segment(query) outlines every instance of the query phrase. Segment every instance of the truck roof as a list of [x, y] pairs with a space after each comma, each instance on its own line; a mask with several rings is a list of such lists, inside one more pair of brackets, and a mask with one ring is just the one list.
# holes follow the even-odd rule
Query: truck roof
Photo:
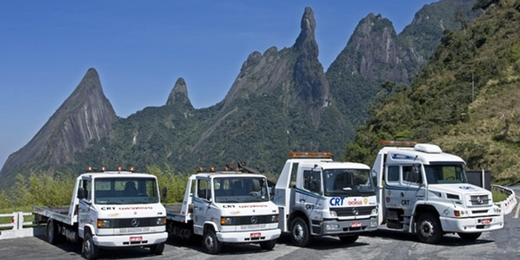
[[288, 159], [287, 162], [294, 163], [298, 163], [301, 165], [317, 165], [324, 168], [331, 169], [365, 169], [369, 170], [370, 168], [368, 165], [361, 163], [348, 162], [334, 161], [331, 159], [303, 159], [299, 158], [301, 159]]
[[103, 172], [87, 172], [82, 174], [82, 176], [89, 175], [96, 178], [111, 177], [148, 177], [153, 176], [153, 175], [145, 173], [136, 173], [128, 171], [105, 171]]
[[[430, 164], [438, 162], [444, 162], [465, 163], [463, 159], [458, 156], [451, 154], [442, 152], [438, 146], [426, 146], [423, 144], [422, 146], [408, 147], [385, 147], [381, 149], [379, 153], [386, 154], [392, 160], [403, 162], [404, 161], [418, 161], [424, 164]], [[427, 147], [424, 149], [420, 149], [423, 147]], [[428, 149], [433, 147], [435, 149]]]
[[230, 171], [219, 171], [217, 172], [202, 172], [195, 174], [196, 176], [213, 177], [235, 177], [239, 176], [252, 177], [264, 177], [265, 179], [265, 176], [261, 174], [251, 173], [242, 172]]

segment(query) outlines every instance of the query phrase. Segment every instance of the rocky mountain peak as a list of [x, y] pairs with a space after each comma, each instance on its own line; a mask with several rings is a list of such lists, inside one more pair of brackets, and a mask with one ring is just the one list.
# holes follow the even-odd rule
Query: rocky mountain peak
[[178, 78], [169, 96], [166, 105], [168, 106], [178, 104], [183, 104], [192, 107], [191, 101], [190, 100], [188, 96], [187, 86], [185, 80], [181, 77], [179, 78]]
[[301, 21], [301, 31], [295, 43], [294, 48], [298, 49], [310, 47], [304, 45], [314, 45], [311, 47], [315, 47], [316, 53], [318, 49], [316, 41], [315, 42], [315, 37], [316, 23], [313, 10], [309, 7], [306, 7]]
[[2, 169], [0, 175], [2, 180], [1, 185], [13, 180], [14, 169], [22, 164], [32, 166], [38, 165], [42, 162], [49, 166], [47, 171], [51, 174], [55, 166], [74, 161], [74, 153], [84, 150], [92, 140], [98, 140], [109, 135], [113, 124], [117, 119], [115, 111], [103, 92], [98, 73], [94, 68], [90, 68], [72, 93], [56, 111], [34, 137], [22, 148], [9, 156]]
[[297, 39], [293, 48], [297, 57], [294, 67], [294, 76], [295, 88], [300, 101], [312, 105], [311, 112], [312, 120], [315, 125], [319, 125], [322, 108], [327, 106], [331, 103], [330, 89], [329, 84], [326, 78], [321, 64], [318, 59], [319, 52], [315, 37], [316, 22], [314, 18], [314, 12], [310, 7], [306, 7], [301, 22], [301, 32]]

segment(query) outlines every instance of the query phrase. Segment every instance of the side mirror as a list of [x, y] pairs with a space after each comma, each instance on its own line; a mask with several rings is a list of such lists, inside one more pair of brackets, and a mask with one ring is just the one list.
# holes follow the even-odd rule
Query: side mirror
[[78, 190], [77, 194], [77, 198], [79, 199], [83, 199], [86, 198], [86, 192], [84, 188], [82, 187], [81, 186]]
[[165, 199], [167, 196], [167, 189], [168, 188], [164, 187], [163, 186], [161, 195], [162, 199]]

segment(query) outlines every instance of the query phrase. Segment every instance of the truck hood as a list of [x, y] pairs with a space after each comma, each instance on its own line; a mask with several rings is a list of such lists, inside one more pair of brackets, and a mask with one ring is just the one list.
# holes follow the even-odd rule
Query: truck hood
[[261, 215], [278, 214], [278, 208], [271, 200], [266, 202], [242, 203], [218, 203], [216, 207], [221, 208], [222, 216], [245, 215]]
[[437, 192], [448, 193], [460, 195], [488, 195], [492, 193], [485, 189], [471, 184], [465, 183], [453, 183], [449, 184], [433, 184], [428, 186], [429, 191]]
[[166, 211], [163, 205], [159, 203], [152, 204], [131, 204], [121, 205], [117, 204], [105, 205], [95, 205], [99, 213], [99, 218], [134, 218], [157, 217], [166, 217]]

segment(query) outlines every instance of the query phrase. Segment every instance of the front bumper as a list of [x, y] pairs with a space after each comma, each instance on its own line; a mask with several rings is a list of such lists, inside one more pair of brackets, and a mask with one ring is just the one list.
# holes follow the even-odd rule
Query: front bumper
[[355, 233], [375, 231], [378, 227], [377, 219], [376, 215], [366, 219], [352, 220], [347, 220], [327, 219], [323, 221], [322, 226], [322, 235], [341, 235], [351, 233]]
[[454, 232], [471, 233], [487, 231], [491, 231], [503, 228], [504, 224], [504, 219], [503, 215], [496, 215], [492, 216], [483, 216], [467, 218], [460, 218], [442, 217], [444, 216], [439, 217], [444, 232]]
[[100, 247], [127, 247], [144, 246], [148, 246], [162, 243], [166, 242], [168, 236], [168, 232], [160, 232], [162, 233], [157, 233], [137, 234], [129, 235], [107, 236], [101, 236], [97, 235], [93, 237], [94, 244]]
[[265, 241], [274, 240], [280, 237], [281, 231], [280, 229], [272, 229], [268, 230], [251, 231], [245, 232], [219, 232], [216, 234], [219, 241], [226, 243], [250, 243], [261, 242]]

